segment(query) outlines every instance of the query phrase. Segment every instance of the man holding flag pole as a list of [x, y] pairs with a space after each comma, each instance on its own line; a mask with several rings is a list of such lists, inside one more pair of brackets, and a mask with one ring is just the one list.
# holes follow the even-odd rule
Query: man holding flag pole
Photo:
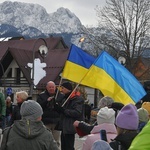
[[84, 101], [82, 97], [79, 95], [81, 94], [74, 89], [74, 91], [70, 82], [65, 82], [61, 84], [61, 91], [64, 95], [64, 99], [62, 101], [62, 105], [60, 105], [56, 103], [54, 106], [56, 110], [60, 113], [60, 121], [56, 129], [56, 130], [58, 129], [62, 131], [61, 134], [61, 150], [74, 150], [75, 135], [76, 131], [73, 125], [73, 124], [76, 119], [81, 121], [84, 120], [84, 111], [83, 107]]

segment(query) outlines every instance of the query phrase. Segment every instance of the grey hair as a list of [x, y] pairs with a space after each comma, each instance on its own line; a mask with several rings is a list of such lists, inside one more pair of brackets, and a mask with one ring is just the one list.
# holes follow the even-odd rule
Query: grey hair
[[114, 101], [111, 97], [107, 96], [105, 96], [101, 98], [98, 104], [98, 107], [99, 109], [105, 107], [105, 106], [110, 107]]

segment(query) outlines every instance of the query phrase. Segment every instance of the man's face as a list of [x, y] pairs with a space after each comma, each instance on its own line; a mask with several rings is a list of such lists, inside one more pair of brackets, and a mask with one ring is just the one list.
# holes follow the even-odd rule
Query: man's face
[[47, 91], [51, 94], [54, 94], [56, 89], [56, 87], [54, 83], [48, 83], [46, 87]]
[[66, 88], [62, 86], [61, 88], [61, 92], [64, 94], [66, 94], [70, 92], [71, 91]]

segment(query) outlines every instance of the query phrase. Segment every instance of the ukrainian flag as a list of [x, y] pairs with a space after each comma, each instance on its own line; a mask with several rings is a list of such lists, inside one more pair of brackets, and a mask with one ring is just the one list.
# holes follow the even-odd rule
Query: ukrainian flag
[[62, 77], [70, 80], [71, 81], [75, 82], [80, 83], [81, 81], [88, 71], [88, 70], [91, 66], [95, 60], [95, 58], [91, 55], [87, 53], [80, 48], [72, 44], [70, 50], [70, 54], [69, 52], [68, 58], [65, 64], [64, 71], [63, 69]]
[[82, 84], [87, 83], [84, 85], [87, 85], [91, 87], [99, 89], [104, 95], [112, 97], [114, 100], [120, 102], [124, 104], [133, 103], [133, 104], [139, 101], [146, 93], [139, 81], [123, 66], [106, 52], [104, 51], [103, 51], [96, 60], [90, 68], [88, 72], [84, 78], [83, 79], [81, 83]]

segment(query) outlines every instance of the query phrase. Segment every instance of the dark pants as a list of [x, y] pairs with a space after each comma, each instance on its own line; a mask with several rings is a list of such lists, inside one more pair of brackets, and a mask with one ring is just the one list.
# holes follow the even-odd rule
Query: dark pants
[[61, 133], [61, 150], [74, 150], [75, 134], [65, 134]]

